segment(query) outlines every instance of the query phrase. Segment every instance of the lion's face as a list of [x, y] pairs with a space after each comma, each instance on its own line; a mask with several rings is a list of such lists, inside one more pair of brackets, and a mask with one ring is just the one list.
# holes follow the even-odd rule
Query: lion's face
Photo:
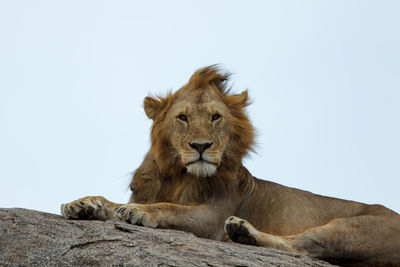
[[[253, 129], [242, 109], [247, 103], [247, 92], [237, 95], [228, 95], [221, 87], [221, 77], [227, 79], [214, 69], [206, 68], [195, 73], [187, 85], [164, 98], [157, 98], [147, 97], [144, 102], [144, 106], [146, 113], [154, 122], [152, 130], [152, 150], [155, 155], [158, 165], [167, 168], [185, 168], [188, 173], [198, 177], [213, 176], [224, 162], [228, 160], [232, 163], [237, 163], [247, 152], [253, 141]], [[209, 71], [208, 75], [204, 75], [205, 71]], [[214, 74], [214, 80], [209, 78]], [[176, 166], [177, 162], [181, 166]]]
[[224, 153], [227, 148], [228, 142], [231, 134], [229, 125], [227, 119], [230, 115], [228, 109], [218, 94], [212, 90], [205, 90], [201, 95], [197, 95], [188, 93], [179, 95], [176, 100], [175, 104], [172, 105], [166, 117], [168, 121], [168, 130], [170, 142], [178, 155], [182, 164], [190, 174], [201, 177], [214, 175], [223, 158]]

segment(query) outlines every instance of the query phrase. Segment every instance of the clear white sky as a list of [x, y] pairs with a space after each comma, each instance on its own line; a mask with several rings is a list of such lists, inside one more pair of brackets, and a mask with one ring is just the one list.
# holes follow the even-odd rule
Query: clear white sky
[[0, 1], [0, 207], [22, 207], [57, 213], [61, 204], [88, 195], [103, 195], [116, 202], [128, 202], [130, 174], [138, 166], [149, 147], [149, 129], [151, 124], [141, 108], [143, 98], [149, 93], [159, 93], [178, 88], [186, 82], [193, 71], [205, 65], [220, 63], [234, 73], [233, 82], [236, 93], [247, 88], [254, 103], [247, 111], [258, 131], [258, 152], [245, 160], [245, 164], [255, 176], [321, 194], [370, 203], [379, 203], [400, 212], [400, 15], [400, 2], [380, 0], [342, 1], [234, 1], [230, 0], [176, 1], [5, 1]]

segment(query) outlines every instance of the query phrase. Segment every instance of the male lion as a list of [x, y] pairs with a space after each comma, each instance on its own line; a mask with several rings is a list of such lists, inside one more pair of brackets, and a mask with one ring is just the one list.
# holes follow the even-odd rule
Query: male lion
[[116, 204], [100, 196], [82, 198], [61, 206], [63, 217], [70, 219], [90, 219], [105, 220], [116, 218], [129, 223], [148, 227], [169, 228], [191, 232], [200, 237], [222, 240], [225, 232], [234, 242], [268, 247], [301, 253], [342, 265], [400, 265], [400, 215], [380, 205], [371, 205], [322, 196], [254, 178], [242, 164], [242, 159], [253, 146], [254, 129], [243, 111], [248, 104], [247, 91], [237, 94], [229, 94], [226, 83], [229, 76], [214, 65], [196, 71], [187, 84], [174, 93], [170, 93], [164, 97], [145, 97], [144, 102], [145, 113], [153, 122], [151, 133], [151, 148], [144, 160], [135, 172], [130, 186], [132, 194], [129, 204]]

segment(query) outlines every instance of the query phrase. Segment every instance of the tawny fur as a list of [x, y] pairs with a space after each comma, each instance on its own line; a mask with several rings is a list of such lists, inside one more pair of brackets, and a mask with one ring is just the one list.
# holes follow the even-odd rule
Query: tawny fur
[[215, 65], [198, 70], [193, 74], [188, 83], [174, 93], [156, 97], [146, 97], [144, 101], [145, 114], [154, 121], [151, 132], [151, 147], [144, 160], [135, 172], [130, 186], [132, 194], [129, 204], [124, 205], [111, 202], [103, 197], [86, 197], [61, 206], [62, 215], [70, 219], [117, 219], [149, 227], [170, 228], [192, 232], [201, 237], [222, 240], [226, 232], [233, 241], [297, 252], [347, 266], [400, 266], [400, 215], [380, 205], [371, 205], [316, 195], [308, 192], [257, 179], [242, 164], [242, 159], [252, 148], [254, 141], [254, 130], [244, 110], [249, 103], [247, 91], [232, 95], [227, 85], [229, 74], [223, 72]]

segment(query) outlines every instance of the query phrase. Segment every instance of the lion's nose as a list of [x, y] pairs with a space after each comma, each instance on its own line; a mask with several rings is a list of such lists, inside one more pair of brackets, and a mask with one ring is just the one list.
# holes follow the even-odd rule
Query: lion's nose
[[213, 143], [207, 142], [204, 142], [200, 143], [189, 143], [190, 147], [191, 147], [196, 150], [201, 154], [207, 149], [211, 147]]

